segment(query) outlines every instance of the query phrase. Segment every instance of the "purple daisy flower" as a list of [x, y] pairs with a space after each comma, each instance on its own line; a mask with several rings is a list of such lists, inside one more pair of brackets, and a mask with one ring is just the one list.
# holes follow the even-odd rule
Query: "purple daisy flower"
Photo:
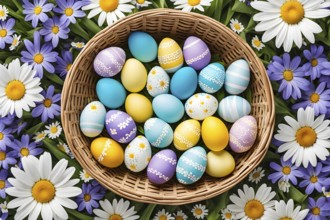
[[7, 181], [8, 177], [8, 170], [4, 169], [1, 169], [0, 172], [0, 197], [4, 199], [5, 199], [6, 195], [6, 191], [5, 193], [6, 188], [10, 187], [11, 186], [9, 182]]
[[306, 77], [307, 76], [310, 76], [312, 80], [315, 80], [316, 78], [320, 78], [322, 69], [324, 68], [322, 64], [323, 62], [327, 62], [327, 60], [325, 54], [322, 52], [324, 52], [324, 48], [323, 46], [311, 45], [311, 49], [309, 50], [305, 50], [303, 51], [304, 57], [310, 62], [308, 62], [302, 66], [304, 67], [302, 67], [305, 72]]
[[73, 62], [73, 57], [71, 52], [69, 51], [63, 51], [62, 53], [62, 57], [58, 56], [57, 59], [57, 64], [58, 64], [55, 68], [56, 73], [59, 73], [61, 77], [65, 76], [71, 67]]
[[95, 181], [93, 181], [92, 184], [87, 183], [83, 183], [82, 186], [82, 195], [81, 193], [78, 197], [77, 195], [76, 201], [78, 204], [78, 211], [82, 211], [82, 210], [86, 209], [89, 214], [92, 214], [93, 209], [99, 207], [99, 205], [98, 201], [102, 199], [105, 195], [105, 191], [103, 187], [98, 183]]
[[52, 85], [48, 87], [47, 92], [43, 91], [40, 93], [44, 96], [44, 100], [41, 102], [37, 103], [37, 107], [35, 107], [32, 111], [32, 116], [35, 118], [40, 116], [41, 115], [42, 122], [46, 122], [49, 118], [53, 120], [55, 116], [59, 116], [60, 114], [60, 107], [57, 103], [59, 102], [61, 98], [61, 94], [54, 94], [55, 87]]
[[275, 56], [273, 57], [273, 61], [270, 65], [269, 63], [267, 72], [270, 80], [275, 81], [279, 81], [280, 85], [278, 92], [283, 92], [282, 96], [286, 100], [290, 98], [297, 99], [301, 97], [301, 90], [308, 90], [310, 83], [307, 79], [304, 78], [305, 75], [302, 68], [299, 67], [301, 60], [299, 56], [294, 57], [291, 61], [290, 55], [288, 53], [284, 53], [282, 58]]
[[53, 11], [62, 15], [61, 17], [65, 18], [65, 19], [70, 21], [72, 23], [76, 23], [76, 17], [79, 18], [83, 17], [87, 14], [81, 10], [81, 7], [85, 5], [84, 2], [80, 1], [68, 0], [56, 0], [56, 1], [58, 5]]
[[330, 178], [330, 156], [329, 156], [325, 159], [327, 160], [322, 161], [323, 165], [323, 167], [322, 172], [326, 173]]
[[302, 168], [302, 172], [305, 174], [300, 178], [304, 179], [304, 180], [300, 182], [299, 187], [303, 188], [306, 187], [305, 192], [306, 194], [310, 195], [315, 189], [319, 192], [321, 193], [323, 188], [321, 187], [330, 185], [330, 178], [326, 178], [326, 175], [323, 173], [321, 173], [322, 169], [322, 163], [317, 163], [317, 166], [314, 168], [313, 166], [309, 165], [306, 169]]
[[0, 124], [3, 124], [7, 126], [10, 125], [12, 125], [13, 121], [14, 123], [15, 118], [15, 114], [8, 114], [8, 115], [4, 117], [0, 117]]
[[292, 106], [292, 109], [296, 110], [300, 108], [304, 108], [304, 109], [309, 106], [313, 108], [314, 108], [314, 112], [315, 116], [317, 116], [321, 114], [326, 114], [330, 105], [330, 89], [326, 89], [326, 84], [324, 81], [322, 84], [321, 82], [315, 90], [314, 85], [312, 85], [310, 90], [308, 91], [303, 92], [303, 95], [301, 99], [301, 102], [297, 103]]
[[4, 49], [5, 47], [5, 43], [10, 44], [12, 43], [13, 39], [12, 35], [15, 31], [11, 29], [13, 28], [15, 24], [15, 20], [11, 18], [7, 21], [1, 21], [0, 24], [0, 49]]
[[330, 75], [322, 75], [319, 79], [320, 84], [322, 82], [326, 83], [327, 88], [330, 88]]
[[23, 0], [23, 5], [24, 11], [23, 9], [23, 14], [26, 14], [25, 19], [25, 21], [31, 21], [32, 19], [32, 25], [33, 27], [37, 27], [39, 19], [41, 22], [45, 22], [48, 18], [47, 14], [45, 13], [51, 11], [54, 6], [52, 3], [49, 3], [45, 4], [46, 2], [46, 0], [34, 0], [33, 3], [33, 4], [28, 0]]
[[16, 163], [17, 161], [16, 160], [13, 156], [11, 152], [9, 152], [8, 154], [7, 149], [3, 149], [5, 150], [0, 150], [0, 168], [3, 167], [3, 168], [8, 170], [9, 169], [9, 165], [17, 164]]
[[45, 22], [43, 24], [44, 28], [40, 30], [40, 34], [43, 35], [46, 42], [52, 41], [52, 45], [54, 48], [57, 47], [58, 43], [59, 43], [59, 39], [67, 39], [68, 37], [68, 32], [69, 34], [70, 30], [68, 27], [69, 23], [70, 24], [69, 20], [66, 19], [62, 17], [59, 19], [58, 17], [54, 16], [54, 17], [49, 19]]
[[7, 212], [2, 212], [1, 208], [0, 210], [0, 219], [2, 220], [6, 220], [8, 216], [8, 209]]
[[4, 151], [8, 145], [12, 142], [13, 138], [12, 132], [13, 132], [11, 128], [10, 127], [8, 128], [5, 127], [5, 125], [6, 124], [0, 123], [0, 150], [3, 150]]
[[26, 46], [27, 51], [23, 51], [21, 52], [22, 56], [21, 60], [24, 62], [28, 63], [33, 66], [37, 73], [36, 76], [40, 78], [44, 77], [43, 76], [43, 68], [50, 73], [54, 73], [55, 69], [53, 65], [50, 63], [55, 62], [56, 62], [56, 58], [58, 55], [58, 53], [52, 51], [53, 49], [52, 45], [48, 43], [41, 46], [40, 43], [40, 35], [38, 31], [34, 31], [34, 43], [28, 40], [24, 40], [25, 48]]
[[327, 220], [329, 215], [329, 207], [328, 209], [329, 203], [328, 205], [325, 197], [320, 197], [316, 202], [313, 198], [309, 197], [308, 200], [308, 208], [311, 210], [305, 219], [306, 220]]
[[322, 76], [330, 76], [330, 62], [324, 62], [321, 64], [323, 68], [321, 71]]

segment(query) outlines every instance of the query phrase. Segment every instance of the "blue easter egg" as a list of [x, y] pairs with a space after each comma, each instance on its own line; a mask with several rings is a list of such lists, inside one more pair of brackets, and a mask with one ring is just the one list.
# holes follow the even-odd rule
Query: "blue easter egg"
[[85, 106], [85, 107], [81, 113], [79, 122], [80, 128], [84, 135], [88, 137], [95, 137], [97, 136], [103, 131], [104, 127], [104, 122], [106, 114], [106, 110], [102, 103], [98, 101], [94, 101]]
[[199, 75], [198, 82], [201, 89], [205, 92], [210, 93], [214, 93], [220, 90], [222, 87], [224, 83], [225, 79], [225, 69], [223, 65], [219, 63], [212, 63], [202, 69]]
[[121, 107], [124, 103], [126, 98], [126, 92], [122, 84], [116, 80], [115, 79], [107, 78], [101, 78], [97, 83], [96, 88], [96, 92], [99, 100], [107, 107], [112, 109]]
[[229, 94], [236, 95], [241, 93], [245, 91], [248, 86], [250, 79], [250, 71], [249, 66], [246, 60], [242, 59], [236, 61], [229, 65], [226, 72], [225, 83], [225, 89]]
[[145, 122], [144, 126], [144, 130], [145, 136], [152, 146], [159, 148], [164, 148], [168, 146], [172, 143], [173, 139], [173, 131], [170, 125], [168, 124], [164, 121], [158, 118], [150, 118]]
[[179, 99], [172, 95], [168, 94], [160, 94], [153, 99], [152, 104], [153, 109], [156, 115], [161, 119], [168, 123], [174, 123], [178, 121], [183, 117], [184, 113], [184, 107], [182, 103]]
[[233, 95], [226, 97], [220, 101], [218, 111], [219, 116], [225, 120], [226, 121], [232, 123], [236, 121], [240, 118], [247, 115], [251, 112], [251, 106], [249, 102], [245, 99], [239, 96]]
[[197, 85], [198, 77], [196, 71], [191, 67], [184, 67], [176, 71], [171, 80], [170, 85], [170, 90], [173, 95], [182, 100], [188, 98], [193, 95], [196, 89], [197, 89]]
[[132, 33], [131, 33], [128, 39], [128, 43], [129, 49], [133, 56], [137, 59], [142, 62], [150, 62], [156, 59], [158, 50], [158, 47], [156, 42], [154, 38], [146, 32], [137, 31]]

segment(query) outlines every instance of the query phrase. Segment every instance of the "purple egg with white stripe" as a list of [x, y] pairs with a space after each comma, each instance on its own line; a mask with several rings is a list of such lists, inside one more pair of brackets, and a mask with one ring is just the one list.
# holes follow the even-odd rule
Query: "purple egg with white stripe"
[[187, 65], [195, 69], [196, 70], [200, 70], [202, 69], [210, 63], [211, 59], [211, 54], [209, 49], [205, 42], [203, 41], [199, 38], [194, 36], [190, 36], [185, 40], [183, 50], [184, 58]]
[[122, 111], [116, 110], [111, 110], [106, 113], [105, 121], [106, 129], [111, 138], [115, 140], [120, 143], [124, 143], [122, 144], [128, 143], [135, 138], [137, 132], [137, 128], [135, 123], [132, 117], [126, 113]]
[[126, 57], [125, 51], [121, 48], [117, 47], [110, 47], [104, 49], [98, 53], [94, 60], [93, 64], [95, 72], [99, 75], [103, 77], [112, 77], [119, 73], [123, 67], [124, 63], [125, 63]]

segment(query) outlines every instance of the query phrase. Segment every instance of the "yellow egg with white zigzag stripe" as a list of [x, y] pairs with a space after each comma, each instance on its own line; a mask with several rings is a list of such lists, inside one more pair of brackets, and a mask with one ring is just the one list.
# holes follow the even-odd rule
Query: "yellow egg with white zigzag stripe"
[[198, 142], [200, 138], [201, 126], [198, 120], [190, 119], [179, 124], [176, 128], [174, 132], [174, 138], [173, 143], [176, 148], [176, 149], [184, 151], [196, 145]]
[[184, 61], [182, 49], [180, 47], [177, 42], [170, 38], [165, 38], [160, 42], [158, 50], [158, 60], [160, 65], [165, 71], [169, 73], [173, 73], [179, 69], [183, 65], [183, 61]]

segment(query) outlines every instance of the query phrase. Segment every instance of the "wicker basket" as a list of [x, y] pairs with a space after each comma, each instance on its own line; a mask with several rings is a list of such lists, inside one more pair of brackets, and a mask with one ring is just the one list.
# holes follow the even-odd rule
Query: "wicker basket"
[[[251, 48], [239, 36], [222, 24], [208, 17], [194, 13], [187, 13], [180, 11], [168, 9], [155, 9], [134, 14], [119, 21], [99, 33], [89, 41], [83, 50], [76, 59], [67, 76], [62, 93], [62, 121], [67, 141], [75, 157], [86, 171], [108, 189], [121, 196], [136, 201], [172, 205], [186, 204], [207, 199], [225, 192], [233, 187], [249, 174], [263, 159], [267, 151], [272, 135], [274, 124], [274, 108], [273, 95], [270, 83], [263, 65]], [[195, 35], [205, 41], [213, 54], [219, 54], [220, 60], [228, 64], [240, 58], [246, 59], [249, 63], [251, 71], [252, 109], [252, 113], [258, 121], [258, 133], [256, 142], [251, 150], [243, 154], [234, 156], [237, 162], [235, 171], [230, 175], [224, 178], [213, 178], [205, 174], [196, 184], [186, 186], [179, 183], [174, 179], [164, 185], [158, 186], [151, 184], [146, 177], [146, 172], [136, 174], [131, 172], [123, 166], [115, 169], [108, 169], [102, 166], [93, 158], [89, 148], [92, 139], [85, 137], [79, 129], [79, 118], [82, 110], [91, 100], [97, 100], [95, 88], [98, 78], [93, 69], [93, 60], [99, 51], [110, 46], [116, 46], [127, 48], [127, 42], [130, 32], [142, 30], [150, 34], [159, 42], [164, 37], [170, 37], [182, 43], [188, 36]]]

